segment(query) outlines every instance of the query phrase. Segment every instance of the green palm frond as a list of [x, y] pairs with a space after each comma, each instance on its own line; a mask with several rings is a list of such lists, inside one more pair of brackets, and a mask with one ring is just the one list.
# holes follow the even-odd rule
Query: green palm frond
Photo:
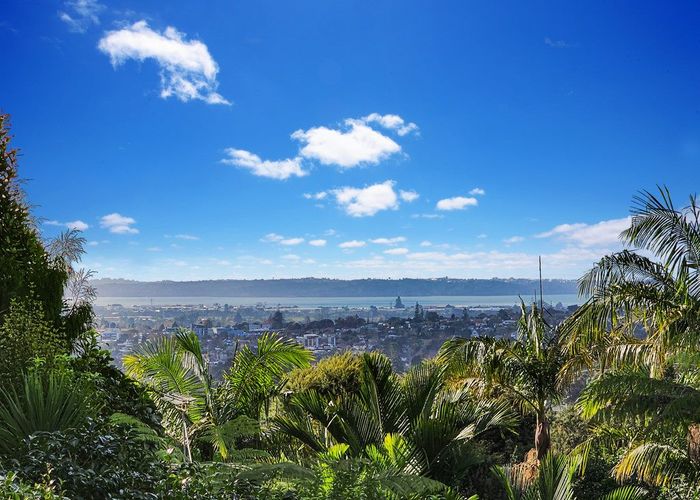
[[280, 390], [284, 375], [293, 368], [304, 368], [309, 366], [313, 356], [310, 352], [291, 339], [285, 339], [274, 333], [265, 333], [257, 341], [257, 347], [255, 351], [246, 346], [236, 355], [232, 366], [225, 375], [225, 390], [221, 391], [222, 399], [222, 407], [226, 415], [231, 415], [242, 411], [252, 417], [257, 418], [272, 394]]
[[574, 500], [574, 480], [580, 468], [580, 460], [575, 457], [568, 457], [549, 453], [542, 460], [538, 468], [536, 477], [532, 478], [526, 476], [523, 469], [517, 466], [499, 467], [492, 468], [492, 472], [500, 483], [507, 500]]
[[635, 476], [649, 484], [659, 486], [668, 485], [675, 478], [684, 473], [692, 472], [686, 451], [671, 446], [659, 443], [650, 442], [639, 444], [626, 452], [614, 469], [615, 476], [620, 482]]
[[192, 433], [198, 438], [211, 444], [216, 452], [224, 461], [228, 460], [236, 441], [242, 438], [255, 436], [260, 433], [260, 425], [258, 421], [244, 415], [241, 415], [233, 419], [220, 424], [206, 421], [202, 427], [202, 431], [198, 433], [195, 428]]
[[622, 486], [603, 496], [601, 500], [643, 500], [649, 498], [648, 492], [643, 488], [636, 486]]

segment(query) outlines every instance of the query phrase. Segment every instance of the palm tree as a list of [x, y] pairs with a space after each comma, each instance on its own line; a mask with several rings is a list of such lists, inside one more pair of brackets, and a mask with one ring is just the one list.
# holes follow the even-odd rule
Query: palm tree
[[[502, 487], [506, 500], [576, 500], [574, 485], [575, 480], [580, 472], [581, 464], [581, 457], [570, 457], [548, 453], [541, 460], [535, 477], [529, 477], [529, 472], [518, 466], [494, 467], [492, 470]], [[622, 486], [603, 496], [601, 500], [640, 500], [648, 497], [646, 491], [638, 487], [628, 486]]]
[[676, 360], [676, 367], [667, 371], [662, 378], [651, 377], [648, 369], [630, 368], [607, 373], [591, 383], [581, 394], [578, 403], [582, 416], [592, 421], [592, 437], [579, 448], [585, 457], [588, 452], [588, 447], [596, 439], [625, 450], [614, 470], [616, 478], [621, 481], [634, 477], [655, 486], [668, 486], [675, 478], [683, 477], [690, 483], [700, 481], [700, 423], [700, 353], [693, 356]]
[[284, 374], [291, 369], [308, 366], [311, 358], [311, 353], [293, 341], [283, 339], [274, 334], [265, 334], [258, 338], [255, 352], [247, 346], [238, 352], [222, 384], [216, 384], [212, 377], [198, 338], [193, 332], [181, 329], [172, 337], [164, 337], [152, 342], [141, 345], [136, 353], [125, 357], [123, 362], [128, 374], [146, 385], [163, 416], [166, 428], [181, 441], [186, 456], [190, 458], [190, 442], [196, 438], [210, 444], [215, 452], [225, 461], [229, 457], [233, 442], [238, 438], [259, 432], [259, 421], [262, 407], [278, 394], [284, 382]]
[[484, 396], [500, 397], [516, 404], [523, 413], [534, 414], [536, 418], [534, 441], [538, 459], [542, 459], [550, 449], [549, 410], [560, 400], [580, 365], [578, 355], [570, 354], [565, 348], [562, 338], [557, 329], [549, 327], [542, 315], [542, 311], [534, 303], [529, 311], [521, 300], [521, 317], [518, 324], [518, 334], [515, 340], [486, 337], [470, 338], [455, 338], [446, 342], [441, 349], [440, 357], [449, 366], [451, 375]]
[[660, 187], [658, 196], [645, 191], [635, 197], [631, 212], [630, 227], [621, 234], [622, 241], [631, 248], [605, 257], [580, 279], [579, 291], [591, 297], [568, 321], [564, 328], [571, 351], [595, 347], [600, 375], [582, 394], [579, 404], [584, 416], [592, 419], [594, 435], [613, 442], [627, 444], [628, 448], [615, 470], [619, 479], [635, 474], [651, 484], [666, 484], [681, 473], [696, 478], [700, 460], [700, 422], [697, 369], [682, 359], [696, 359], [700, 341], [700, 208], [692, 195], [687, 206], [676, 208], [667, 189]]
[[389, 359], [380, 353], [363, 354], [360, 383], [355, 393], [335, 399], [326, 399], [313, 389], [294, 394], [288, 403], [284, 414], [274, 418], [279, 430], [298, 439], [314, 452], [321, 453], [336, 444], [346, 444], [352, 457], [366, 456], [369, 451], [385, 447], [387, 436], [398, 435], [410, 458], [404, 461], [401, 469], [407, 473], [422, 475], [448, 483], [463, 477], [465, 471], [479, 460], [470, 444], [472, 440], [490, 429], [502, 427], [508, 428], [514, 424], [513, 416], [505, 404], [489, 402], [476, 402], [466, 389], [451, 390], [447, 388], [446, 368], [431, 360], [412, 368], [404, 377], [399, 377], [392, 369]]
[[[301, 498], [317, 498], [330, 499], [343, 498], [404, 499], [417, 500], [427, 498], [450, 500], [466, 500], [441, 482], [419, 475], [407, 468], [412, 456], [411, 446], [400, 436], [388, 434], [382, 444], [368, 446], [365, 454], [361, 457], [353, 456], [348, 445], [343, 443], [333, 445], [327, 449], [314, 455], [312, 463], [307, 467], [288, 462], [268, 464], [257, 464], [238, 474], [237, 478], [257, 483], [270, 483], [277, 479], [294, 484], [297, 496]], [[477, 500], [476, 495], [468, 500]]]
[[667, 357], [680, 350], [697, 350], [700, 344], [700, 209], [695, 196], [691, 196], [688, 205], [679, 209], [675, 208], [668, 189], [660, 188], [659, 197], [645, 191], [635, 197], [631, 212], [630, 227], [621, 233], [622, 242], [636, 250], [627, 249], [603, 258], [579, 280], [579, 293], [589, 298], [565, 324], [568, 345], [574, 350], [579, 346], [598, 346], [600, 372], [612, 367], [632, 364], [649, 366], [652, 376], [660, 376], [665, 370]]

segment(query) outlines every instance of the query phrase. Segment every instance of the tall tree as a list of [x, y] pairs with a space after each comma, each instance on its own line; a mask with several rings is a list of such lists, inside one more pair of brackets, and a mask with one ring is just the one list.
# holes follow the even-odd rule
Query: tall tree
[[539, 308], [534, 303], [529, 311], [521, 301], [521, 317], [518, 323], [518, 334], [515, 340], [486, 337], [470, 338], [455, 338], [446, 342], [441, 349], [441, 357], [450, 368], [451, 375], [485, 396], [502, 397], [515, 403], [523, 413], [534, 414], [536, 418], [536, 427], [534, 431], [534, 442], [538, 458], [543, 459], [550, 447], [550, 429], [548, 413], [553, 405], [560, 401], [578, 368], [577, 360], [567, 352], [559, 331], [546, 323]]
[[[18, 316], [10, 314], [12, 307], [20, 309], [48, 324], [58, 342], [52, 346], [59, 351], [70, 351], [76, 339], [87, 332], [92, 322], [92, 308], [90, 303], [95, 291], [89, 285], [90, 272], [74, 270], [73, 264], [80, 260], [85, 240], [75, 231], [68, 231], [46, 245], [42, 240], [21, 186], [21, 181], [18, 175], [18, 150], [12, 147], [8, 115], [0, 115], [0, 326]], [[6, 359], [21, 370], [29, 359]], [[21, 338], [4, 337], [0, 339], [0, 344], [23, 342]], [[27, 325], [11, 324], [4, 331], [19, 331]], [[0, 349], [0, 357], [8, 353], [7, 349]]]

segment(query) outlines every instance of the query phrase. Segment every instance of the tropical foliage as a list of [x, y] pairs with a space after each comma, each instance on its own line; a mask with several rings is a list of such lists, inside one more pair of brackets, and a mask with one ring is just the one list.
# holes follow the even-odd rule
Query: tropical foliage
[[[588, 300], [562, 325], [549, 325], [544, 305], [522, 306], [516, 338], [457, 338], [446, 342], [437, 358], [425, 360], [398, 374], [387, 357], [377, 352], [336, 355], [315, 364], [312, 354], [292, 340], [272, 332], [260, 336], [254, 344], [240, 348], [220, 379], [214, 377], [196, 334], [186, 329], [143, 345], [125, 359], [126, 374], [115, 368], [108, 352], [99, 349], [92, 326], [90, 272], [78, 268], [85, 241], [77, 231], [68, 231], [52, 241], [43, 241], [21, 188], [17, 168], [18, 152], [11, 147], [7, 116], [0, 116], [0, 494], [1, 498], [352, 499], [440, 499], [455, 498], [567, 500], [576, 498], [619, 499], [657, 498], [679, 500], [700, 497], [700, 210], [693, 196], [684, 207], [676, 208], [667, 189], [642, 193], [634, 200], [629, 227], [621, 236], [625, 250], [602, 258], [580, 281], [580, 291]], [[523, 460], [518, 432], [533, 444]]]

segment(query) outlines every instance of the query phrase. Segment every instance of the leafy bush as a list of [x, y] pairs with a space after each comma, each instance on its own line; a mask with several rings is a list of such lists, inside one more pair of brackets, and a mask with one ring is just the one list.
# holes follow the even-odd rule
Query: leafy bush
[[57, 493], [57, 489], [54, 481], [46, 479], [45, 484], [39, 484], [29, 485], [19, 480], [16, 473], [10, 472], [5, 474], [0, 474], [0, 497], [9, 500], [59, 500], [64, 498], [62, 494]]
[[21, 383], [22, 373], [28, 369], [35, 358], [51, 359], [58, 353], [64, 352], [53, 325], [45, 319], [42, 302], [28, 296], [22, 300], [14, 299], [10, 301], [9, 310], [2, 318], [0, 326], [0, 381], [4, 381], [4, 386]]
[[51, 480], [60, 484], [61, 488], [68, 497], [77, 499], [110, 498], [123, 498], [146, 499], [157, 498], [156, 493], [157, 484], [167, 476], [167, 464], [158, 458], [155, 445], [144, 441], [135, 429], [128, 426], [113, 425], [102, 419], [90, 419], [79, 428], [62, 431], [36, 433], [27, 438], [22, 445], [20, 454], [14, 459], [5, 463], [5, 467], [15, 471], [25, 482], [46, 483], [47, 470]]

